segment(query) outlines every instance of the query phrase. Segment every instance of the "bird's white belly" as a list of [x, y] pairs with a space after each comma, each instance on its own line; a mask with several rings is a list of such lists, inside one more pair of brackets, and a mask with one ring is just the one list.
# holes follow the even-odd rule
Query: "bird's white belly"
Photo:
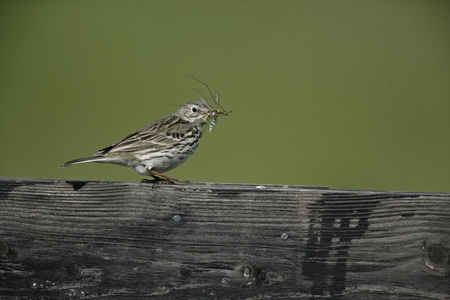
[[169, 149], [165, 149], [162, 151], [144, 154], [137, 154], [136, 156], [140, 162], [140, 163], [131, 167], [138, 173], [142, 175], [150, 175], [147, 169], [156, 171], [160, 173], [164, 173], [177, 167], [183, 163], [194, 153], [198, 146], [201, 138], [197, 139], [192, 139], [191, 143], [187, 143], [181, 147], [174, 147]]

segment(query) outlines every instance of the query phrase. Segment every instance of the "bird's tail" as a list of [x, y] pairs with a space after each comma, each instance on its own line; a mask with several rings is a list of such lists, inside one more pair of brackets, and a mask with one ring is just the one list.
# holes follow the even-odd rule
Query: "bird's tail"
[[72, 165], [83, 163], [94, 162], [106, 162], [104, 161], [109, 159], [108, 158], [101, 156], [89, 156], [91, 157], [87, 157], [75, 159], [67, 162], [59, 166], [59, 168], [66, 167]]

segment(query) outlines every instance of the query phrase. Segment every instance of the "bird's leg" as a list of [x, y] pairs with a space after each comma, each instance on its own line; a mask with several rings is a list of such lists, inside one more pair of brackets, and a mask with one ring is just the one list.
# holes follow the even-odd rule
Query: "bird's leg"
[[[159, 181], [157, 182], [161, 184], [164, 183], [171, 183], [179, 185], [182, 185], [187, 183], [187, 181], [179, 181], [175, 179], [163, 174], [153, 170], [146, 167], [146, 169], [149, 173], [154, 174], [153, 176], [152, 174], [151, 176], [157, 180]], [[161, 180], [161, 177], [165, 179], [167, 180]]]

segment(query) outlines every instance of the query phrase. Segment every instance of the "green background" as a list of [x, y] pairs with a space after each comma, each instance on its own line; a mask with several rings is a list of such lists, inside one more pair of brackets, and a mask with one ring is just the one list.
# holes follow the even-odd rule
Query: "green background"
[[79, 157], [87, 156], [150, 123], [171, 114], [182, 104], [201, 97], [190, 86], [207, 94], [206, 88], [186, 75], [192, 75], [209, 84], [213, 91], [219, 90], [223, 107], [234, 112], [218, 121], [215, 132], [205, 134], [198, 150], [186, 163], [166, 174], [182, 180], [217, 182], [328, 186], [332, 188], [450, 192], [450, 1], [436, 0], [412, 1], [132, 1], [97, 0], [93, 1], [39, 1], [1, 0], [0, 5], [0, 117], [1, 123], [0, 176], [137, 182], [143, 177], [125, 168], [113, 165], [88, 164], [59, 169], [61, 163]]

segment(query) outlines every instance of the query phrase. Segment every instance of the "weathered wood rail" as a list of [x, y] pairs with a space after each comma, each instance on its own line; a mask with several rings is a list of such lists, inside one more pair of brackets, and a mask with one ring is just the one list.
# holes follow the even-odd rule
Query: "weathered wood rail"
[[0, 178], [0, 299], [104, 298], [218, 299], [450, 299], [450, 194], [337, 190], [291, 186], [269, 186], [193, 183], [183, 186], [117, 182], [90, 182], [12, 178]]

